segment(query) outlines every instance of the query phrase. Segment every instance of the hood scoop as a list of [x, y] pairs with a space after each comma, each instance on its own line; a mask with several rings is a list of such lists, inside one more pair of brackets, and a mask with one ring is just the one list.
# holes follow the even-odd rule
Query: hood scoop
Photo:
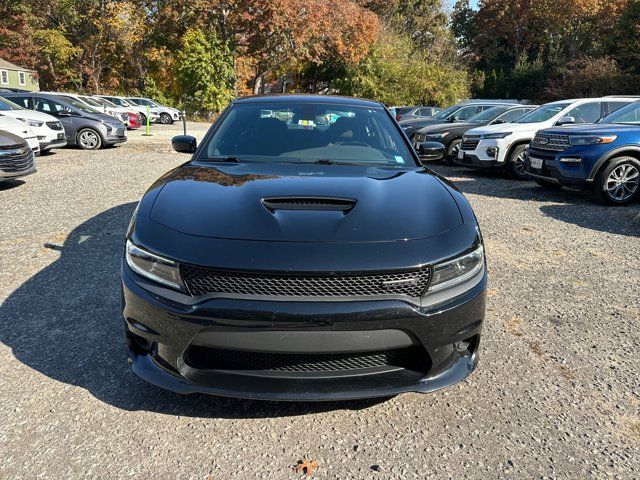
[[356, 200], [351, 199], [320, 197], [272, 197], [262, 199], [262, 203], [266, 209], [273, 213], [278, 210], [294, 210], [317, 211], [340, 211], [346, 214], [354, 208]]

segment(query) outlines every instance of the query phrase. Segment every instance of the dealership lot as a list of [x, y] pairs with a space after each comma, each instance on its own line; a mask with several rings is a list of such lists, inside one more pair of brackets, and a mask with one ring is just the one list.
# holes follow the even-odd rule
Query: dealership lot
[[[0, 185], [0, 459], [0, 478], [131, 477], [138, 478], [297, 478], [292, 467], [303, 458], [318, 460], [317, 478], [635, 478], [640, 476], [640, 329], [640, 268], [640, 204], [624, 208], [600, 207], [580, 192], [546, 192], [531, 182], [511, 182], [500, 175], [434, 166], [468, 195], [483, 228], [489, 265], [490, 293], [479, 368], [468, 380], [448, 390], [425, 396], [410, 394], [387, 400], [333, 404], [275, 404], [200, 396], [181, 397], [146, 384], [128, 371], [119, 310], [118, 269], [124, 233], [137, 200], [156, 178], [189, 158], [171, 151], [170, 139], [182, 125], [155, 127], [153, 138], [134, 131], [125, 145], [100, 151], [60, 150], [38, 159], [38, 174]], [[190, 123], [188, 132], [202, 138], [207, 125]]]

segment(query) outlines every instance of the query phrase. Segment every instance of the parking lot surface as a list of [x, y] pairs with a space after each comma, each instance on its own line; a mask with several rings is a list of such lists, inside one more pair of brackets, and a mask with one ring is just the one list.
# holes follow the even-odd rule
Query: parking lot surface
[[[38, 159], [38, 173], [0, 186], [0, 478], [210, 478], [301, 478], [292, 467], [304, 458], [318, 461], [315, 479], [490, 478], [539, 479], [640, 478], [640, 204], [620, 209], [596, 205], [583, 192], [547, 192], [530, 182], [512, 182], [499, 175], [433, 166], [467, 194], [484, 230], [490, 278], [488, 307], [479, 368], [466, 382], [431, 395], [408, 394], [380, 401], [310, 404], [284, 404], [171, 394], [138, 380], [128, 369], [119, 308], [119, 264], [125, 231], [137, 200], [156, 178], [189, 158], [171, 151], [170, 139], [182, 126], [156, 127], [152, 138], [135, 131], [126, 145], [93, 152], [65, 149]], [[201, 138], [208, 126], [189, 123], [189, 132]]]

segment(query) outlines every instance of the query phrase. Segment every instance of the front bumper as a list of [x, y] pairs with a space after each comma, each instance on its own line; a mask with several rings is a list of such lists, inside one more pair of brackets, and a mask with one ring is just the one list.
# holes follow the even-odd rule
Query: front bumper
[[[557, 154], [553, 154], [548, 152], [529, 148], [525, 154], [525, 171], [530, 177], [566, 186], [579, 188], [591, 183], [590, 177], [592, 161], [580, 154], [574, 154], [571, 150]], [[582, 159], [579, 163], [570, 163], [559, 161], [564, 157]], [[540, 164], [540, 168], [533, 168], [531, 161], [532, 157], [536, 159], [538, 164]]]
[[[463, 145], [458, 152], [458, 156], [454, 163], [464, 166], [475, 168], [501, 168], [505, 166], [505, 158], [509, 143], [501, 139], [481, 139], [474, 150], [465, 150]], [[491, 154], [488, 152], [495, 152]]]
[[[406, 392], [431, 392], [459, 382], [469, 375], [477, 365], [480, 336], [485, 310], [486, 275], [476, 287], [446, 304], [429, 310], [398, 300], [381, 300], [344, 302], [286, 302], [240, 299], [211, 299], [187, 306], [158, 294], [160, 286], [150, 284], [123, 264], [122, 269], [123, 316], [133, 371], [152, 384], [183, 394], [196, 392], [243, 398], [297, 401], [320, 401], [391, 396]], [[233, 353], [238, 358], [272, 358], [283, 354], [343, 357], [382, 351], [389, 353], [401, 350], [411, 356], [408, 363], [356, 369], [350, 368], [321, 371], [296, 371], [265, 368], [217, 368], [214, 360], [219, 353]], [[470, 342], [467, 347], [459, 342]]]
[[122, 143], [127, 141], [126, 127], [124, 127], [113, 130], [111, 134], [106, 135], [103, 143], [106, 145], [112, 145]]

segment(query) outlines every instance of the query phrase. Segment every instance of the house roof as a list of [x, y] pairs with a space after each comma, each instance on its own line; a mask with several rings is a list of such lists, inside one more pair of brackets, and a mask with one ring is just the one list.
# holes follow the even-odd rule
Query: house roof
[[33, 72], [34, 70], [16, 65], [1, 58], [0, 59], [0, 69], [5, 69], [16, 70]]

